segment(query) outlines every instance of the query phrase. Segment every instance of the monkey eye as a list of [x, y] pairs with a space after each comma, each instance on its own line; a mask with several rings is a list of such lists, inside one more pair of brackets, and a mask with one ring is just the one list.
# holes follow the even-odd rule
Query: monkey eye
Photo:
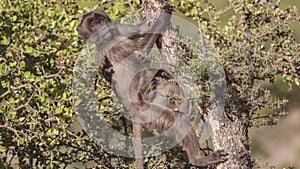
[[90, 26], [90, 27], [92, 30], [96, 28], [99, 24], [99, 22], [97, 21], [93, 22], [92, 22]]

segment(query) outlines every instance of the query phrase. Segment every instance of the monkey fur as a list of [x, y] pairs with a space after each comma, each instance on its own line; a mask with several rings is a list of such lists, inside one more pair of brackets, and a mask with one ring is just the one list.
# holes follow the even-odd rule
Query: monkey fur
[[[187, 153], [190, 164], [198, 166], [207, 166], [223, 162], [227, 160], [227, 154], [222, 150], [216, 151], [207, 156], [201, 156], [200, 149], [196, 134], [188, 120], [188, 116], [186, 112], [181, 112], [185, 110], [185, 105], [178, 101], [174, 103], [176, 108], [171, 108], [167, 106], [172, 100], [177, 100], [178, 96], [182, 96], [182, 91], [179, 84], [173, 81], [172, 75], [163, 69], [153, 71], [144, 66], [142, 59], [135, 55], [135, 51], [151, 49], [160, 34], [163, 34], [166, 29], [170, 24], [170, 16], [172, 9], [167, 7], [162, 9], [161, 13], [154, 24], [148, 30], [144, 30], [146, 26], [142, 24], [137, 26], [129, 24], [117, 24], [112, 22], [108, 15], [101, 11], [95, 11], [84, 14], [80, 24], [77, 29], [80, 36], [85, 40], [90, 43], [96, 44], [96, 58], [98, 58], [99, 67], [103, 75], [111, 84], [120, 101], [129, 111], [134, 112], [132, 115], [133, 121], [140, 123], [146, 128], [151, 131], [156, 131], [163, 133], [172, 127], [176, 128], [171, 133], [176, 140], [182, 144], [183, 148]], [[165, 93], [163, 94], [169, 97], [162, 97], [157, 92]], [[126, 81], [130, 78], [130, 82]]]

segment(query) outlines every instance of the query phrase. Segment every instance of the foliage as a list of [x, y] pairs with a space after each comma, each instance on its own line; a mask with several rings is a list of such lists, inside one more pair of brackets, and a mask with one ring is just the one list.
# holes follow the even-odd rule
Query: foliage
[[[72, 72], [76, 59], [83, 45], [76, 33], [77, 18], [81, 14], [90, 9], [92, 5], [103, 8], [114, 19], [131, 13], [130, 7], [127, 1], [118, 1], [110, 3], [91, 1], [88, 5], [84, 2], [78, 3], [71, 0], [48, 1], [38, 0], [34, 1], [22, 0], [16, 1], [2, 0], [0, 4], [0, 146], [1, 161], [0, 166], [13, 167], [15, 162], [22, 168], [63, 168], [75, 162], [84, 163], [91, 161], [100, 168], [111, 168], [116, 165], [124, 168], [133, 167], [133, 159], [116, 157], [105, 152], [83, 133], [70, 130], [70, 126], [77, 119], [71, 90], [73, 77]], [[227, 112], [243, 117], [249, 126], [256, 124], [272, 124], [277, 116], [283, 114], [279, 111], [286, 100], [270, 99], [269, 90], [260, 86], [261, 81], [273, 81], [276, 76], [282, 76], [286, 81], [299, 85], [300, 59], [299, 46], [294, 39], [290, 24], [298, 19], [295, 8], [282, 9], [276, 4], [266, 0], [235, 1], [229, 0], [229, 6], [218, 11], [206, 0], [196, 1], [180, 1], [170, 0], [171, 4], [187, 16], [199, 21], [205, 34], [213, 43], [226, 72], [227, 88]], [[145, 159], [146, 165], [150, 167], [177, 166], [186, 166], [184, 154], [176, 149], [157, 157]], [[122, 119], [110, 101], [105, 100], [99, 103], [106, 117], [113, 122], [121, 123]], [[110, 92], [106, 84], [99, 79], [99, 90], [106, 94]], [[233, 13], [227, 23], [221, 25], [221, 18], [226, 13]], [[257, 114], [263, 109], [273, 110], [271, 114]], [[139, 1], [133, 1], [132, 8], [139, 9]]]
[[[291, 28], [292, 23], [300, 20], [296, 14], [298, 10], [294, 7], [284, 9], [280, 8], [280, 1], [274, 2], [263, 0], [239, 1], [228, 1], [228, 6], [222, 9], [218, 10], [208, 1], [204, 0], [199, 2], [189, 1], [172, 1], [178, 9], [188, 16], [198, 20], [205, 35], [212, 41], [216, 51], [220, 57], [220, 61], [223, 65], [226, 74], [227, 92], [227, 100], [226, 113], [233, 114], [243, 117], [249, 126], [255, 125], [274, 124], [282, 114], [284, 116], [283, 108], [287, 100], [270, 99], [270, 91], [262, 86], [262, 81], [266, 81], [273, 83], [274, 79], [280, 75], [283, 79], [291, 84], [299, 85], [300, 54], [299, 50], [300, 46], [296, 41], [294, 32]], [[230, 14], [229, 19], [225, 22], [224, 14]]]
[[73, 1], [29, 1], [25, 0], [19, 1], [0, 1], [0, 20], [1, 56], [0, 73], [1, 81], [0, 90], [1, 96], [0, 103], [1, 107], [0, 112], [0, 147], [2, 164], [8, 167], [12, 167], [11, 163], [17, 163], [22, 168], [31, 168], [35, 166], [39, 168], [59, 168], [67, 165], [74, 161], [79, 161], [83, 162], [91, 160], [99, 160], [106, 158], [101, 156], [101, 152], [92, 141], [76, 133], [70, 132], [68, 128], [75, 119], [76, 115], [71, 97], [72, 71], [73, 64], [81, 45], [75, 30], [78, 23], [74, 18], [83, 13]]

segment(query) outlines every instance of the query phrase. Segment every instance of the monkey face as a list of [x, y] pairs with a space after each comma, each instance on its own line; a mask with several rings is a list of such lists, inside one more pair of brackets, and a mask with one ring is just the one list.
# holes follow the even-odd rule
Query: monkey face
[[110, 18], [102, 11], [94, 11], [84, 14], [81, 22], [77, 28], [77, 30], [79, 34], [84, 40], [88, 40], [94, 32], [95, 33], [100, 28], [104, 26], [108, 23], [111, 22]]

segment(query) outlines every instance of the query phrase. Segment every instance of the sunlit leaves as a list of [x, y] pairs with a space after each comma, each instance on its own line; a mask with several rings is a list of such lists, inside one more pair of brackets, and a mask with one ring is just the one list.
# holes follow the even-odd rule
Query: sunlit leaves
[[[294, 32], [291, 28], [292, 24], [299, 19], [295, 7], [290, 7], [286, 9], [276, 6], [276, 2], [264, 0], [260, 1], [255, 0], [245, 1], [227, 1], [230, 3], [217, 12], [214, 6], [208, 1], [201, 0], [199, 7], [192, 1], [184, 1], [174, 2], [176, 8], [184, 12], [187, 16], [191, 16], [201, 23], [202, 32], [214, 43], [215, 47], [218, 52], [227, 76], [228, 99], [228, 113], [237, 112], [244, 113], [251, 119], [248, 115], [257, 117], [256, 110], [265, 109], [271, 110], [274, 114], [271, 116], [265, 116], [266, 118], [280, 115], [281, 108], [285, 106], [286, 100], [272, 100], [269, 93], [269, 90], [260, 86], [263, 81], [273, 82], [275, 78], [279, 76], [289, 83], [299, 85], [300, 69], [300, 45], [295, 40], [295, 36]], [[221, 26], [220, 23], [222, 16], [229, 13], [233, 14], [223, 19]]]
[[[74, 119], [76, 115], [72, 106], [70, 85], [72, 78], [72, 61], [62, 68], [59, 69], [55, 61], [57, 57], [66, 57], [68, 54], [70, 61], [76, 57], [72, 51], [78, 51], [72, 43], [78, 39], [74, 27], [79, 22], [74, 19], [69, 27], [69, 21], [78, 14], [76, 12], [77, 6], [72, 2], [46, 1], [0, 1], [1, 10], [0, 29], [1, 44], [0, 81], [0, 106], [0, 124], [4, 126], [0, 128], [1, 139], [6, 141], [1, 143], [0, 150], [7, 150], [11, 151], [22, 150], [19, 154], [21, 158], [36, 154], [35, 158], [46, 158], [48, 160], [55, 157], [48, 156], [44, 152], [50, 151], [44, 147], [42, 151], [38, 151], [40, 146], [44, 146], [51, 143], [54, 146], [72, 139], [65, 129]], [[25, 167], [27, 162], [22, 160], [19, 165]], [[58, 151], [60, 147], [52, 147], [51, 151]], [[38, 165], [46, 167], [42, 162]], [[58, 155], [58, 161], [63, 160]], [[36, 149], [33, 154], [32, 149]], [[32, 146], [34, 143], [37, 147]]]

